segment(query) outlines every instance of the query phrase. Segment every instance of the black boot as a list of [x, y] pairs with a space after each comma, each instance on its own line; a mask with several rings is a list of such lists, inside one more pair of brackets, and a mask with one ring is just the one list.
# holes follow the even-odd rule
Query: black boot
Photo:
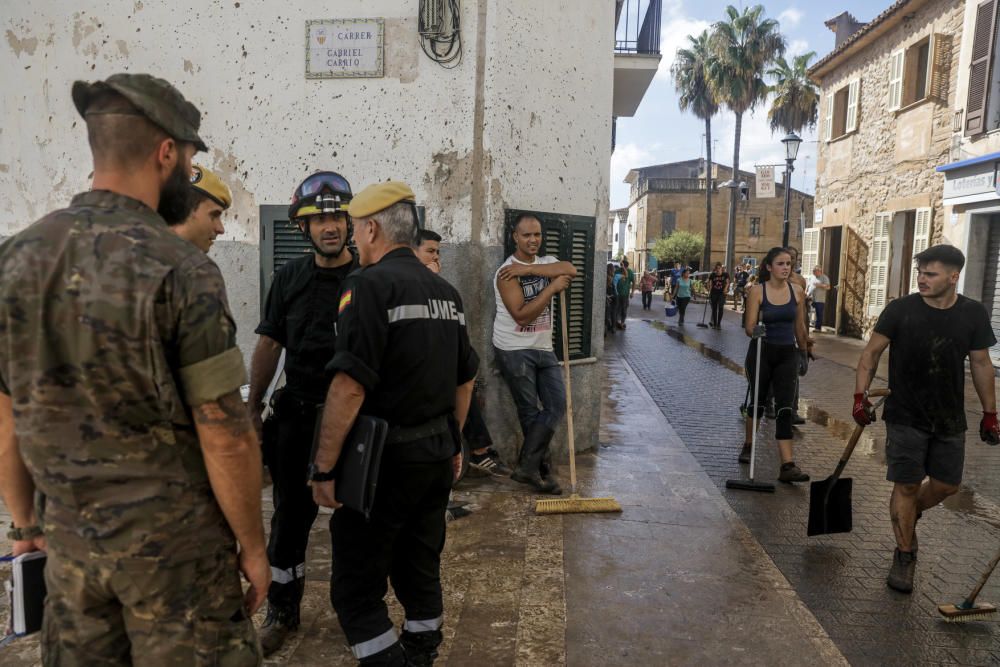
[[441, 630], [419, 632], [415, 633], [404, 630], [400, 637], [400, 641], [405, 651], [408, 663], [417, 667], [430, 667], [438, 656], [437, 649], [443, 639]]
[[414, 664], [408, 658], [408, 656], [401, 642], [396, 642], [391, 646], [373, 655], [363, 658], [359, 661], [359, 665], [367, 667], [408, 667]]
[[259, 634], [261, 646], [264, 657], [268, 657], [281, 649], [288, 635], [296, 630], [299, 625], [299, 611], [297, 605], [293, 608], [282, 608], [269, 603], [266, 617]]
[[510, 477], [518, 482], [527, 484], [535, 488], [538, 492], [557, 495], [561, 494], [561, 490], [557, 484], [550, 479], [544, 479], [539, 472], [549, 443], [555, 433], [545, 425], [535, 423], [526, 434], [517, 467]]

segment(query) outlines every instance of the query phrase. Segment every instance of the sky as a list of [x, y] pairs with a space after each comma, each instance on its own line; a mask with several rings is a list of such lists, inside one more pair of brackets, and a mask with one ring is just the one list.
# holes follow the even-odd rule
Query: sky
[[[687, 46], [687, 35], [696, 35], [724, 17], [726, 5], [749, 6], [749, 2], [709, 0], [663, 0], [661, 43], [662, 58], [656, 75], [634, 117], [618, 119], [616, 145], [611, 162], [611, 208], [628, 206], [629, 186], [622, 181], [629, 170], [638, 167], [704, 157], [704, 122], [689, 113], [680, 113], [670, 71], [677, 49]], [[825, 21], [848, 10], [861, 22], [869, 21], [891, 4], [891, 0], [843, 0], [833, 5], [813, 0], [793, 0], [778, 2], [763, 2], [766, 17], [778, 19], [787, 44], [786, 58], [811, 51], [817, 54], [811, 63], [826, 55], [834, 48], [834, 34], [824, 25]], [[751, 172], [755, 164], [784, 164], [783, 132], [772, 134], [766, 120], [769, 102], [744, 115], [740, 153], [740, 168]], [[814, 128], [800, 133], [803, 139], [793, 175], [792, 187], [809, 193], [815, 192], [816, 132]], [[732, 164], [735, 123], [734, 115], [723, 107], [712, 122], [713, 160], [728, 165]], [[783, 167], [774, 174], [779, 181], [783, 173]]]

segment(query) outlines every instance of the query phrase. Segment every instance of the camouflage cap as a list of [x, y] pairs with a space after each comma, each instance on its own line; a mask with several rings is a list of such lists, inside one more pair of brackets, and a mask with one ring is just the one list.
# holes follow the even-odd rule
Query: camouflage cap
[[185, 99], [181, 93], [167, 81], [147, 74], [120, 73], [111, 76], [107, 80], [91, 83], [75, 81], [72, 88], [72, 98], [79, 113], [84, 117], [95, 96], [104, 91], [110, 89], [120, 94], [136, 107], [142, 114], [176, 140], [193, 143], [199, 151], [206, 151], [207, 147], [198, 134], [201, 116], [197, 108]]

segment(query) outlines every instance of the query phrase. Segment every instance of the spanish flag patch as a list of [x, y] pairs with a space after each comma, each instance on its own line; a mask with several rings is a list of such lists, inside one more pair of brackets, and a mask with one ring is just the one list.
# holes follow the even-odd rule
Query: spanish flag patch
[[349, 289], [342, 294], [339, 304], [338, 314], [342, 313], [348, 305], [350, 305], [352, 298], [352, 290]]

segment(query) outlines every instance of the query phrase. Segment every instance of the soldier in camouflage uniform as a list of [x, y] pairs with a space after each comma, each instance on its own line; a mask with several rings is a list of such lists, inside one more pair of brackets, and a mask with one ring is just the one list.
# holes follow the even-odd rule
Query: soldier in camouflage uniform
[[[69, 208], [51, 213], [0, 246], [0, 489], [14, 520], [15, 552], [47, 548], [47, 597], [41, 641], [44, 665], [260, 665], [260, 651], [250, 615], [262, 602], [270, 580], [260, 508], [261, 466], [258, 441], [238, 394], [246, 374], [219, 269], [203, 252], [168, 229], [184, 215], [192, 154], [206, 148], [197, 133], [201, 114], [167, 82], [146, 75], [118, 74], [101, 83], [74, 83], [73, 100], [86, 121], [94, 159], [94, 190], [75, 196]], [[245, 596], [241, 587], [241, 570], [252, 585]]]

